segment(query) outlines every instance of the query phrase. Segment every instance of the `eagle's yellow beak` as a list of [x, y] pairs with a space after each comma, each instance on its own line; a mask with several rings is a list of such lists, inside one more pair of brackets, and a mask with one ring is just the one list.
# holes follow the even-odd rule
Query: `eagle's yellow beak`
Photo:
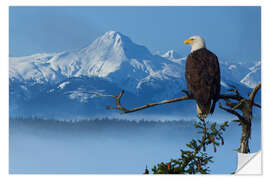
[[193, 40], [190, 39], [188, 39], [184, 41], [184, 44], [191, 44], [189, 43]]

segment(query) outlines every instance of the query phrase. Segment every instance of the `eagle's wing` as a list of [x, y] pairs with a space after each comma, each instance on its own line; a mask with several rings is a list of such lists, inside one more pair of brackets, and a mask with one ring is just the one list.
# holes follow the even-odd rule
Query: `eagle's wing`
[[[220, 73], [218, 60], [216, 56], [205, 48], [192, 52], [188, 57], [186, 63], [186, 71], [185, 73], [186, 77], [187, 87], [191, 94], [197, 102], [198, 105], [202, 111], [206, 113], [209, 112], [210, 105], [211, 103], [211, 99], [213, 99], [213, 102], [216, 102], [218, 98], [220, 89]], [[212, 106], [211, 109], [212, 111]]]
[[220, 69], [218, 59], [216, 55], [210, 52], [209, 53], [213, 55], [210, 55], [209, 58], [209, 63], [210, 63], [209, 67], [209, 71], [210, 75], [213, 80], [211, 88], [211, 99], [213, 100], [213, 104], [212, 102], [210, 113], [213, 113], [215, 108], [215, 105], [219, 98], [220, 92]]

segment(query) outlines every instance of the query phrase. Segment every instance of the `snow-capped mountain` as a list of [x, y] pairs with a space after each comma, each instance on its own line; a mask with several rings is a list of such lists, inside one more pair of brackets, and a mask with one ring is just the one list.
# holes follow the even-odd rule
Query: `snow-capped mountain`
[[98, 38], [88, 46], [82, 49], [69, 52], [64, 52], [52, 54], [38, 54], [31, 56], [16, 58], [10, 58], [10, 78], [22, 81], [28, 81], [41, 84], [46, 83], [57, 83], [64, 80], [65, 78], [85, 76], [88, 77], [101, 77], [118, 84], [122, 87], [135, 93], [136, 93], [136, 89], [140, 89], [146, 82], [155, 79], [163, 80], [170, 78], [182, 78], [182, 67], [166, 59], [156, 55], [152, 55], [146, 47], [135, 44], [126, 36], [114, 31], [110, 31]]
[[[24, 113], [26, 106], [30, 114], [33, 111], [44, 112], [45, 107], [49, 107], [46, 113], [63, 111], [64, 112], [75, 106], [81, 108], [75, 108], [78, 113], [82, 111], [88, 112], [90, 108], [93, 112], [99, 109], [104, 109], [104, 104], [109, 102], [114, 103], [111, 99], [98, 98], [93, 94], [83, 92], [95, 91], [102, 92], [106, 94], [118, 94], [121, 89], [125, 89], [131, 100], [129, 101], [132, 105], [175, 97], [180, 95], [182, 89], [186, 89], [184, 72], [185, 66], [185, 57], [182, 57], [172, 50], [162, 55], [154, 55], [144, 46], [136, 44], [128, 37], [116, 31], [109, 31], [84, 48], [76, 50], [57, 53], [46, 53], [23, 57], [10, 57], [9, 75], [10, 81], [10, 104], [11, 110], [14, 114], [19, 108]], [[249, 69], [239, 64], [230, 64], [221, 62], [222, 80], [222, 85], [225, 89], [228, 84], [234, 83], [247, 85], [247, 81], [243, 79], [251, 72], [257, 74], [260, 70], [259, 65], [254, 69]], [[249, 75], [250, 78], [255, 75]]]

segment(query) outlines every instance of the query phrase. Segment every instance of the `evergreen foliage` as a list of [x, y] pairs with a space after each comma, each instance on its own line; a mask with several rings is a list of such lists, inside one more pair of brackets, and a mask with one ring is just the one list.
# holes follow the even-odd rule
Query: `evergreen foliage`
[[204, 174], [208, 174], [210, 170], [208, 164], [213, 161], [213, 157], [208, 155], [205, 151], [206, 151], [206, 146], [213, 145], [213, 151], [216, 152], [216, 147], [224, 144], [223, 133], [228, 125], [227, 121], [223, 124], [218, 127], [216, 123], [212, 123], [209, 127], [204, 119], [200, 119], [200, 122], [193, 124], [195, 128], [199, 129], [198, 133], [202, 135], [201, 139], [192, 139], [186, 146], [190, 149], [186, 150], [180, 150], [181, 154], [179, 159], [171, 159], [171, 161], [166, 163], [162, 162], [154, 166], [152, 170], [154, 174], [199, 174], [197, 173]]

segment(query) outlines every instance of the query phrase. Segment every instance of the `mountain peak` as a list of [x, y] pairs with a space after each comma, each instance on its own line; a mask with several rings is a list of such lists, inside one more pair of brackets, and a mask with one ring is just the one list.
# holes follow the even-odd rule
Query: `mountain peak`
[[94, 46], [95, 50], [98, 46], [98, 48], [105, 47], [103, 50], [106, 48], [107, 49], [113, 49], [118, 51], [122, 51], [128, 59], [129, 58], [142, 59], [146, 59], [153, 55], [149, 51], [145, 46], [139, 45], [135, 43], [127, 36], [117, 31], [111, 30], [105, 33], [94, 41], [90, 46], [91, 50]]
[[117, 31], [111, 30], [109, 31], [108, 31], [101, 36], [100, 39], [107, 40], [111, 40], [120, 42], [121, 41], [126, 41], [131, 42], [130, 38]]
[[133, 43], [130, 38], [117, 31], [111, 30], [109, 31], [108, 31], [101, 36], [96, 39], [89, 47], [104, 47], [108, 48], [109, 47], [113, 47], [119, 49], [119, 48], [121, 49], [126, 45], [133, 44]]
[[106, 32], [105, 31], [104, 36], [110, 36], [121, 35], [121, 33], [117, 31], [111, 30], [110, 30]]

